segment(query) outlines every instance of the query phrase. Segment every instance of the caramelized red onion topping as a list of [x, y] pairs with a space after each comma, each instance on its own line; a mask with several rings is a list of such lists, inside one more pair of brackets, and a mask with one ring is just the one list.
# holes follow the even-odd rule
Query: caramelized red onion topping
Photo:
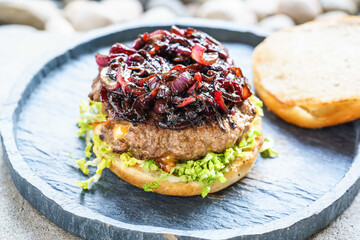
[[191, 28], [183, 29], [173, 26], [170, 32], [165, 30], [157, 30], [151, 33], [141, 34], [133, 43], [131, 47], [121, 43], [117, 43], [112, 46], [108, 55], [96, 54], [96, 61], [101, 71], [99, 76], [103, 87], [101, 94], [101, 101], [107, 103], [107, 110], [113, 119], [130, 121], [134, 124], [152, 119], [162, 128], [181, 129], [201, 124], [206, 121], [217, 121], [221, 129], [225, 130], [222, 120], [223, 117], [228, 117], [231, 121], [232, 107], [251, 96], [250, 87], [240, 68], [236, 68], [233, 64], [233, 60], [229, 58], [227, 49], [220, 43], [205, 33], [196, 30]]

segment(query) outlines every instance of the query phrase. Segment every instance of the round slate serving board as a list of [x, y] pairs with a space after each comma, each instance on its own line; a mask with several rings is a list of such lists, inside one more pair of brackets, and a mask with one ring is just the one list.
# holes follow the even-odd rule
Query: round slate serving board
[[[273, 138], [280, 157], [272, 159], [263, 159], [259, 156], [253, 170], [246, 178], [226, 189], [214, 194], [210, 194], [204, 199], [199, 196], [191, 197], [174, 197], [145, 192], [124, 182], [108, 170], [104, 171], [103, 177], [87, 191], [81, 189], [73, 182], [87, 179], [70, 158], [69, 151], [76, 157], [83, 157], [84, 142], [76, 136], [78, 112], [78, 106], [81, 100], [86, 99], [97, 70], [94, 56], [96, 52], [105, 53], [114, 42], [125, 42], [135, 39], [138, 34], [161, 28], [169, 29], [172, 23], [156, 25], [135, 24], [112, 27], [89, 34], [78, 43], [55, 50], [51, 58], [40, 56], [38, 62], [23, 75], [4, 107], [0, 122], [3, 146], [13, 180], [20, 193], [39, 211], [56, 224], [70, 233], [88, 239], [175, 239], [174, 236], [180, 239], [202, 238], [213, 239], [237, 238], [242, 239], [304, 239], [327, 225], [348, 206], [359, 190], [360, 157], [357, 152], [360, 124], [355, 122], [319, 130], [308, 130], [289, 125], [266, 110], [263, 122], [264, 135]], [[247, 77], [251, 79], [251, 56], [253, 48], [265, 38], [253, 31], [238, 28], [229, 24], [224, 27], [219, 22], [190, 20], [176, 21], [179, 26], [192, 26], [204, 31], [226, 44], [237, 66], [241, 67]]]

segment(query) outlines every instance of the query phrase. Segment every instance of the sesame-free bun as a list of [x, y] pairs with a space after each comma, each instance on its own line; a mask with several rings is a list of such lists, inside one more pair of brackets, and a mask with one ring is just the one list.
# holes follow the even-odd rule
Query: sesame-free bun
[[[251, 170], [263, 141], [263, 137], [261, 136], [256, 139], [257, 143], [252, 152], [251, 156], [238, 159], [229, 164], [229, 172], [225, 173], [224, 175], [227, 180], [224, 184], [217, 181], [211, 186], [211, 193], [219, 191], [225, 188], [241, 179]], [[149, 184], [149, 182], [155, 181], [159, 177], [159, 173], [155, 174], [151, 172], [147, 172], [141, 167], [137, 165], [133, 167], [126, 167], [125, 169], [123, 164], [119, 158], [116, 158], [115, 163], [110, 168], [110, 170], [123, 180], [137, 187], [142, 188], [142, 184]], [[160, 194], [178, 196], [185, 196], [200, 195], [203, 189], [202, 185], [195, 181], [189, 182], [176, 182], [174, 177], [171, 177], [159, 183], [159, 188], [153, 189], [153, 191]], [[256, 118], [253, 126], [261, 132], [261, 118]]]
[[253, 79], [257, 93], [269, 109], [281, 118], [290, 123], [307, 128], [319, 128], [347, 122], [360, 118], [360, 17], [346, 17], [338, 19], [315, 21], [275, 33], [255, 48], [253, 56]]

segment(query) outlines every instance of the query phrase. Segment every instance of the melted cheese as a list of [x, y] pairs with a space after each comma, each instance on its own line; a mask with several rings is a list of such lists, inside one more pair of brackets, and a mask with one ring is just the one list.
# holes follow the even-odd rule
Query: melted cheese
[[157, 163], [160, 168], [169, 173], [171, 170], [171, 168], [176, 166], [176, 161], [171, 154], [170, 154], [156, 160]]
[[174, 162], [176, 162], [172, 155], [170, 154], [169, 154], [164, 157], [160, 158], [161, 161], [165, 163]]
[[125, 135], [127, 132], [129, 128], [129, 126], [128, 125], [116, 124], [114, 128], [113, 129], [113, 136], [115, 140], [118, 140], [125, 139]]

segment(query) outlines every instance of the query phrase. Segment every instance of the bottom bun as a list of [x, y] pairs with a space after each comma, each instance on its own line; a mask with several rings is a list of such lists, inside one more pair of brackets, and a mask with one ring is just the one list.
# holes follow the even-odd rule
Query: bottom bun
[[[229, 171], [223, 175], [228, 180], [224, 183], [220, 183], [217, 179], [211, 187], [210, 193], [214, 193], [223, 189], [238, 181], [249, 173], [255, 162], [256, 157], [263, 142], [263, 138], [261, 134], [256, 140], [256, 144], [250, 156], [236, 159], [228, 165]], [[116, 158], [115, 163], [110, 168], [110, 170], [123, 180], [139, 188], [143, 188], [142, 184], [148, 184], [156, 180], [160, 176], [152, 172], [148, 172], [138, 165], [131, 167], [125, 167], [119, 158]], [[187, 196], [200, 195], [203, 189], [203, 185], [202, 185], [196, 181], [186, 182], [179, 182], [173, 181], [170, 175], [167, 179], [158, 183], [159, 187], [154, 189], [153, 192], [166, 195], [181, 196]], [[261, 132], [261, 119], [257, 117], [254, 127]]]

